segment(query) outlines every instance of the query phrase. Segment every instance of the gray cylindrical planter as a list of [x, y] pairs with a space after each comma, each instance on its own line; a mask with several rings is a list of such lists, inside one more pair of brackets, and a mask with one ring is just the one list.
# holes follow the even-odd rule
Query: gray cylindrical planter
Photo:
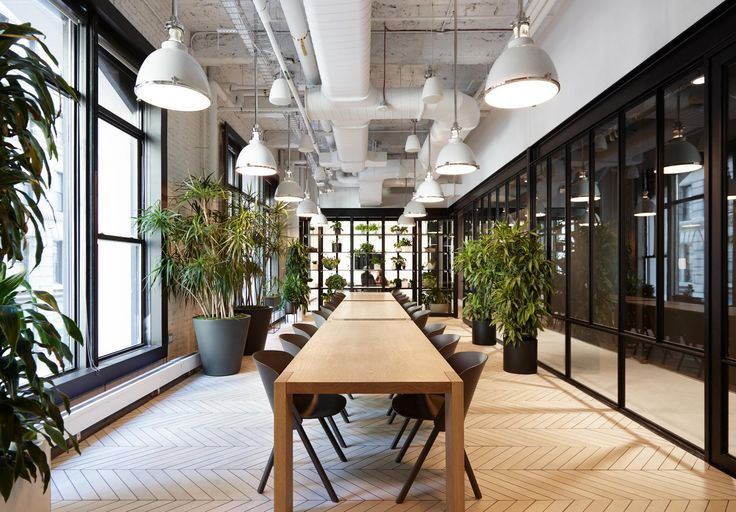
[[496, 328], [495, 324], [492, 324], [490, 320], [472, 320], [472, 343], [476, 345], [484, 345], [488, 346], [497, 344], [496, 336]]
[[520, 374], [532, 374], [537, 373], [538, 343], [537, 339], [532, 337], [524, 336], [522, 341], [515, 346], [507, 343], [504, 344], [503, 357], [503, 370], [509, 373]]
[[250, 315], [239, 315], [238, 317], [221, 319], [217, 318], [195, 317], [193, 321], [199, 351], [204, 373], [210, 376], [220, 376], [236, 374], [240, 371], [242, 358], [245, 347], [247, 334], [250, 322]]

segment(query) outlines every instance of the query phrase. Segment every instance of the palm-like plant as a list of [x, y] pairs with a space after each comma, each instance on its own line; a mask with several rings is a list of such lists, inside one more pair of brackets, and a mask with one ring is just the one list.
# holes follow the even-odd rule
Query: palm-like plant
[[[72, 360], [72, 349], [65, 344], [62, 335], [47, 318], [46, 312], [60, 314], [71, 341], [82, 344], [82, 336], [74, 321], [60, 313], [54, 297], [49, 293], [32, 290], [25, 271], [8, 276], [8, 263], [23, 260], [28, 236], [35, 238], [35, 266], [42, 259], [44, 219], [39, 207], [51, 180], [49, 160], [57, 158], [55, 122], [60, 114], [53, 102], [53, 87], [76, 99], [74, 92], [45, 59], [56, 65], [56, 60], [41, 40], [42, 34], [28, 24], [18, 25], [0, 22], [0, 204], [0, 426], [0, 493], [6, 502], [17, 480], [33, 481], [40, 477], [46, 491], [50, 478], [50, 469], [44, 452], [36, 443], [41, 437], [51, 446], [66, 449], [67, 443], [63, 418], [57, 405], [59, 398], [68, 413], [70, 401], [54, 387], [53, 378], [60, 374], [66, 362]], [[27, 45], [34, 41], [47, 57], [42, 57]], [[39, 373], [40, 366], [45, 366], [51, 375]], [[71, 437], [72, 444], [78, 450], [77, 442]]]

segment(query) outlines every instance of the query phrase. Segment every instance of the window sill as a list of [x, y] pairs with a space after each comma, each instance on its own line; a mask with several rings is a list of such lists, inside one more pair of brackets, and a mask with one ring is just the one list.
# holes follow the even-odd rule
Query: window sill
[[93, 390], [104, 386], [112, 382], [160, 360], [165, 359], [166, 355], [165, 347], [159, 346], [144, 346], [105, 360], [96, 368], [84, 368], [69, 372], [53, 380], [60, 390], [72, 399]]

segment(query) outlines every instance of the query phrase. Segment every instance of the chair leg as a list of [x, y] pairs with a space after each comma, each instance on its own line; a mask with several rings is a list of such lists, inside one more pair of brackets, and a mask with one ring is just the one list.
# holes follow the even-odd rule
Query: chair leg
[[435, 426], [429, 436], [414, 466], [411, 471], [409, 476], [398, 496], [396, 500], [398, 504], [403, 503], [427, 456], [439, 433], [439, 428]]
[[339, 458], [342, 462], [346, 462], [347, 460], [345, 456], [335, 438], [333, 434], [329, 428], [327, 423], [324, 418], [318, 418], [319, 421], [323, 428], [335, 451]]
[[345, 423], [350, 423], [349, 417], [346, 410], [344, 408], [340, 413]]
[[327, 475], [318, 458], [316, 453], [301, 424], [297, 422], [295, 426], [301, 440], [304, 445], [307, 452], [330, 498], [335, 503], [340, 502], [329, 480]]
[[334, 432], [336, 438], [342, 448], [347, 448], [347, 446], [333, 418], [334, 417], [327, 417], [327, 420], [330, 426]]
[[354, 399], [353, 395], [351, 394], [346, 395], [352, 400]]
[[400, 429], [397, 433], [391, 445], [391, 449], [396, 449], [400, 440], [410, 421], [410, 419], [406, 417]]
[[393, 408], [391, 404], [388, 409], [386, 413], [386, 416], [390, 416], [393, 411]]
[[387, 422], [387, 424], [392, 424], [395, 419], [397, 415], [396, 411], [392, 411], [392, 412]]
[[274, 449], [272, 448], [266, 467], [264, 471], [257, 490], [258, 493], [261, 494], [263, 493], [272, 469], [274, 462]]
[[479, 500], [482, 499], [482, 494], [474, 474], [473, 470], [466, 452], [464, 452], [464, 461], [465, 471], [467, 475], [474, 493], [475, 498]]
[[398, 464], [401, 462], [423, 422], [423, 420], [417, 420], [417, 421], [411, 431], [395, 460]]

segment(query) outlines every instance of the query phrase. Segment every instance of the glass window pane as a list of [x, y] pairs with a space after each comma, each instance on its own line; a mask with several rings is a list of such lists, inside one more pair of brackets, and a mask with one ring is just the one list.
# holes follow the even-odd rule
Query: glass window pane
[[515, 178], [507, 182], [508, 191], [507, 189], [508, 199], [507, 198], [508, 205], [508, 221], [511, 222], [518, 220], [517, 188], [517, 179]]
[[618, 327], [619, 265], [618, 224], [619, 173], [618, 168], [619, 151], [617, 118], [613, 118], [594, 130], [594, 180], [600, 194], [600, 199], [594, 202], [594, 213], [592, 231], [592, 271], [593, 299], [591, 305], [593, 309], [593, 322], [611, 327]]
[[618, 382], [617, 378], [618, 370], [618, 345], [617, 336], [613, 334], [595, 330], [575, 324], [571, 324], [571, 376], [579, 382], [615, 401], [618, 393]]
[[496, 190], [497, 196], [497, 210], [498, 214], [497, 219], [499, 221], [505, 221], [507, 212], [506, 193], [506, 186], [501, 186]]
[[102, 357], [142, 343], [142, 277], [140, 245], [113, 241], [99, 240], [97, 245], [98, 251], [98, 293], [97, 300], [98, 338], [98, 356]]
[[570, 264], [574, 271], [570, 273], [570, 315], [581, 320], [588, 320], [590, 299], [589, 294], [589, 248], [590, 226], [590, 211], [589, 202], [591, 189], [590, 185], [589, 148], [587, 134], [571, 144], [570, 149], [570, 163], [571, 171], [569, 200], [570, 204]]
[[525, 173], [520, 176], [520, 186], [518, 204], [519, 210], [519, 214], [518, 219], [522, 222], [529, 222], [529, 214], [528, 212], [529, 208], [528, 185], [528, 179], [526, 173]]
[[656, 273], [656, 167], [656, 118], [655, 97], [650, 97], [625, 113], [625, 162], [622, 207], [625, 253], [624, 269], [625, 275], [625, 306], [624, 329], [644, 335], [656, 336], [656, 305], [655, 294], [657, 290]]
[[551, 252], [550, 257], [553, 263], [553, 289], [550, 302], [553, 314], [565, 315], [566, 307], [565, 301], [566, 293], [566, 278], [565, 203], [566, 194], [565, 181], [566, 170], [565, 165], [565, 153], [564, 149], [554, 154], [551, 159], [551, 168], [550, 172], [551, 192], [549, 218], [549, 232], [551, 239]]
[[535, 165], [536, 183], [535, 210], [536, 224], [543, 237], [542, 239], [546, 246], [546, 233], [548, 206], [547, 195], [547, 163], [546, 160]]
[[664, 339], [700, 349], [704, 348], [705, 323], [704, 314], [705, 279], [704, 186], [703, 152], [705, 115], [703, 105], [703, 87], [692, 83], [693, 79], [703, 74], [701, 70], [697, 70], [666, 88], [664, 96], [665, 128], [664, 167], [663, 179], [664, 191], [665, 250], [664, 261]]
[[[728, 356], [736, 359], [736, 162], [736, 95], [727, 94], [727, 123], [725, 123], [725, 136], [726, 140], [724, 146], [727, 173], [724, 198], [725, 204], [725, 234], [726, 262], [723, 270], [726, 283], [725, 296], [725, 303], [728, 313]], [[727, 67], [729, 90], [736, 86], [736, 64], [732, 64]], [[736, 439], [736, 424], [732, 430]], [[736, 389], [733, 383], [731, 389]], [[732, 377], [736, 375], [732, 370]], [[736, 450], [730, 453], [736, 454]], [[736, 411], [736, 408], [730, 410]]]
[[481, 227], [481, 234], [485, 234], [488, 233], [489, 215], [489, 195], [484, 195], [481, 200], [481, 219], [480, 223]]
[[136, 237], [134, 218], [138, 212], [138, 177], [139, 157], [138, 140], [105, 121], [98, 120], [98, 232], [106, 234], [127, 237]]
[[540, 361], [561, 372], [565, 373], [565, 320], [555, 317], [551, 317], [545, 321], [544, 330], [538, 333], [538, 356]]
[[106, 52], [101, 50], [98, 54], [98, 103], [126, 121], [136, 126], [140, 126], [139, 106], [134, 92], [135, 80], [134, 74]]

